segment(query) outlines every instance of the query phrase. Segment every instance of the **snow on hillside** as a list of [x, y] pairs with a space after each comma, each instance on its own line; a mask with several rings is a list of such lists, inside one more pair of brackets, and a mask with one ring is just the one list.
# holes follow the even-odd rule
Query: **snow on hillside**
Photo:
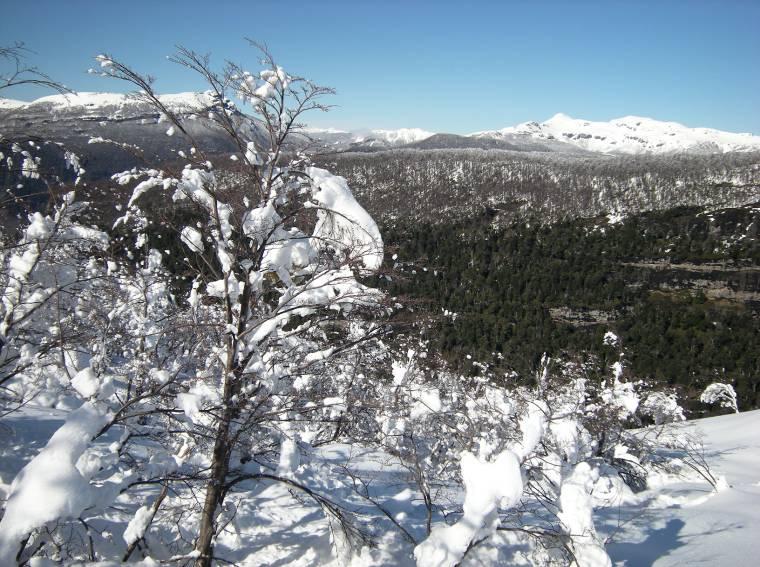
[[542, 123], [529, 122], [499, 130], [473, 133], [471, 137], [483, 137], [496, 139], [514, 136], [523, 136], [540, 140], [554, 140], [568, 143], [592, 152], [629, 154], [686, 152], [709, 153], [760, 150], [760, 136], [727, 132], [706, 128], [690, 128], [675, 122], [664, 122], [642, 117], [629, 116], [606, 122], [595, 122], [572, 118], [560, 113]]
[[[7, 99], [0, 99], [0, 109], [29, 110], [48, 108], [58, 111], [63, 110], [75, 112], [80, 111], [86, 113], [117, 109], [123, 109], [143, 102], [129, 94], [94, 92], [80, 92], [71, 94], [58, 94], [42, 97], [30, 102], [18, 101]], [[205, 93], [186, 92], [173, 94], [160, 95], [158, 99], [170, 109], [182, 111], [201, 110], [211, 105], [210, 95]]]
[[331, 128], [308, 127], [304, 127], [301, 131], [308, 134], [318, 135], [333, 134], [337, 135], [340, 134], [349, 134], [348, 131], [330, 127]]
[[[106, 111], [122, 110], [131, 106], [142, 103], [134, 95], [114, 93], [92, 92], [81, 92], [72, 94], [59, 94], [42, 97], [30, 102], [0, 98], [0, 110], [23, 110], [48, 109], [59, 111], [81, 112], [87, 114]], [[352, 143], [370, 142], [374, 141], [393, 146], [407, 144], [423, 140], [435, 134], [419, 128], [382, 129], [359, 130], [350, 132], [333, 128], [305, 128], [304, 132], [318, 138], [335, 138]], [[213, 103], [208, 93], [185, 92], [181, 93], [160, 95], [158, 99], [169, 108], [176, 111], [196, 111], [205, 109]]]
[[0, 98], [0, 110], [8, 110], [24, 106], [28, 104], [27, 102], [11, 99]]
[[369, 134], [372, 137], [381, 139], [393, 145], [400, 145], [412, 143], [426, 139], [435, 134], [418, 128], [402, 128], [395, 130], [389, 130], [379, 129], [371, 130]]
[[[664, 122], [642, 117], [629, 116], [606, 122], [594, 122], [572, 118], [563, 114], [558, 114], [543, 123], [529, 122], [497, 130], [476, 132], [467, 137], [498, 140], [513, 144], [529, 142], [551, 143], [555, 151], [568, 151], [571, 146], [587, 151], [609, 154], [658, 154], [682, 152], [697, 153], [721, 153], [737, 151], [760, 151], [760, 137], [749, 134], [733, 133], [706, 128], [690, 128], [675, 122]], [[313, 128], [306, 131], [312, 135], [336, 143], [364, 143], [368, 145], [386, 144], [391, 146], [411, 144], [432, 137], [434, 133], [417, 128], [404, 128], [396, 130], [357, 130], [349, 132], [330, 128], [325, 129]]]
[[[544, 122], [529, 122], [501, 129], [473, 133], [468, 137], [500, 140], [514, 144], [527, 141], [544, 143], [559, 142], [573, 146], [586, 151], [619, 154], [669, 153], [680, 152], [703, 153], [722, 153], [736, 151], [760, 151], [760, 137], [745, 133], [732, 133], [706, 128], [690, 128], [675, 122], [665, 122], [643, 117], [629, 116], [605, 122], [595, 122], [572, 118], [560, 113]], [[29, 102], [0, 98], [0, 110], [45, 110], [79, 112], [85, 115], [103, 112], [117, 113], [139, 102], [132, 96], [123, 94], [83, 92], [74, 94], [48, 96]], [[332, 145], [361, 144], [371, 147], [390, 147], [416, 143], [431, 137], [435, 133], [418, 128], [341, 130], [333, 128], [305, 128], [305, 133]], [[185, 112], [202, 110], [211, 105], [210, 94], [187, 92], [160, 96], [161, 101], [171, 109]], [[555, 151], [562, 151], [562, 144], [554, 144]]]
[[303, 129], [303, 132], [315, 138], [336, 144], [365, 144], [369, 146], [378, 145], [387, 146], [396, 146], [408, 144], [423, 140], [435, 134], [418, 128], [382, 129], [364, 129], [349, 131], [332, 128], [322, 128], [310, 127]]

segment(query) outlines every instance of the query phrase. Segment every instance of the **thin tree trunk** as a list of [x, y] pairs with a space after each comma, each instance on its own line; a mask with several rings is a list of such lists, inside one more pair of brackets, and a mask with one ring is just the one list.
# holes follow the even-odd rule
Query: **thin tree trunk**
[[207, 485], [206, 494], [201, 516], [201, 522], [195, 548], [201, 554], [196, 561], [196, 567], [210, 567], [213, 556], [213, 547], [214, 527], [217, 510], [221, 504], [224, 494], [224, 486], [229, 466], [230, 451], [229, 442], [230, 425], [233, 417], [232, 412], [229, 408], [225, 408], [223, 416], [218, 425], [212, 459], [211, 475]]
[[[239, 412], [237, 405], [233, 401], [240, 392], [241, 379], [240, 368], [235, 368], [235, 354], [237, 350], [237, 342], [234, 337], [228, 338], [226, 367], [227, 375], [224, 386], [222, 415], [217, 427], [212, 457], [211, 472], [207, 485], [198, 538], [194, 549], [201, 553], [195, 563], [196, 567], [210, 567], [213, 557], [213, 540], [215, 533], [215, 523], [217, 512], [224, 498], [226, 482], [232, 450], [232, 442], [231, 427]], [[231, 309], [228, 302], [228, 321], [232, 320]]]
[[[195, 563], [196, 567], [210, 567], [213, 557], [213, 540], [215, 529], [216, 512], [221, 505], [225, 494], [225, 488], [232, 448], [231, 426], [239, 414], [239, 409], [233, 400], [240, 394], [242, 382], [242, 373], [247, 362], [245, 359], [239, 366], [237, 361], [238, 345], [237, 337], [244, 333], [250, 306], [251, 287], [248, 282], [249, 269], [244, 278], [245, 282], [239, 304], [241, 309], [236, 321], [229, 294], [226, 299], [226, 318], [228, 325], [236, 323], [237, 331], [236, 336], [227, 336], [226, 375], [223, 394], [223, 406], [222, 416], [217, 427], [212, 458], [211, 473], [207, 486], [206, 495], [202, 512], [198, 538], [194, 549], [201, 553]], [[218, 214], [215, 210], [218, 225]]]

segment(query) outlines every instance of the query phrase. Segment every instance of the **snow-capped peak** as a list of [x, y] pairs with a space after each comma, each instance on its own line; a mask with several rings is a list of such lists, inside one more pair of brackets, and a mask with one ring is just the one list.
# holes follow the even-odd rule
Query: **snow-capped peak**
[[0, 110], [5, 110], [17, 108], [25, 105], [29, 103], [23, 101], [11, 99], [0, 98]]
[[542, 123], [528, 122], [499, 130], [474, 133], [472, 137], [483, 137], [502, 138], [506, 136], [516, 136], [563, 142], [592, 152], [629, 154], [689, 152], [721, 153], [726, 152], [760, 150], [760, 137], [749, 134], [730, 133], [708, 128], [691, 128], [675, 122], [665, 122], [639, 116], [626, 116], [606, 122], [575, 119], [561, 112]]
[[[50, 106], [53, 110], [90, 111], [99, 111], [107, 109], [121, 109], [131, 105], [140, 104], [140, 100], [129, 94], [94, 92], [80, 92], [76, 93], [58, 94], [42, 97], [30, 102], [18, 101], [7, 99], [0, 99], [0, 109], [11, 109], [18, 110], [46, 106]], [[206, 93], [187, 92], [183, 93], [159, 95], [161, 102], [173, 110], [202, 110], [212, 104], [211, 96]]]
[[402, 145], [417, 142], [428, 138], [435, 133], [427, 131], [417, 128], [401, 128], [394, 130], [377, 129], [369, 131], [370, 137], [378, 138], [394, 145]]
[[560, 123], [574, 120], [573, 118], [565, 114], [560, 112], [561, 113], [557, 113], [545, 122], [548, 123]]

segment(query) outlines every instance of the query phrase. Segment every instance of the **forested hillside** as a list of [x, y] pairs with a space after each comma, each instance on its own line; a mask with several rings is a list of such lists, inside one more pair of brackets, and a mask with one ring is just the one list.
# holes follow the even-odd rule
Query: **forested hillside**
[[522, 377], [532, 377], [543, 353], [581, 359], [593, 354], [600, 371], [612, 361], [601, 340], [607, 330], [614, 330], [620, 337], [634, 378], [677, 386], [692, 400], [710, 381], [721, 380], [735, 384], [743, 407], [757, 407], [760, 378], [760, 319], [760, 247], [757, 236], [760, 219], [760, 207], [751, 206], [710, 212], [695, 207], [634, 215], [612, 225], [606, 217], [543, 224], [524, 222], [493, 226], [493, 212], [465, 222], [437, 223], [395, 222], [382, 228], [388, 250], [387, 266], [395, 273], [383, 283], [391, 294], [415, 299], [414, 308], [432, 317], [431, 340], [454, 366], [475, 374], [483, 372], [483, 362], [499, 372], [515, 371]]

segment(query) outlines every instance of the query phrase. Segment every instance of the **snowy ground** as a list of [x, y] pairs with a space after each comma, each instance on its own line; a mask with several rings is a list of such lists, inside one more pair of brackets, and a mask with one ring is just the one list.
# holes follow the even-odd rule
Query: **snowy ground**
[[[757, 565], [760, 552], [760, 410], [690, 422], [684, 425], [685, 431], [701, 431], [704, 436], [706, 457], [714, 472], [724, 477], [728, 485], [716, 494], [706, 482], [689, 482], [663, 477], [657, 486], [596, 511], [595, 518], [600, 534], [607, 539], [607, 549], [615, 564], [629, 567], [691, 565]], [[336, 480], [332, 496], [363, 512], [372, 532], [379, 540], [379, 546], [347, 561], [347, 557], [335, 558], [331, 551], [331, 530], [319, 509], [280, 485], [261, 485], [236, 498], [237, 515], [217, 543], [218, 554], [237, 565], [413, 565], [411, 546], [376, 509]], [[64, 412], [28, 408], [4, 421], [0, 438], [0, 497], [4, 497], [15, 474], [45, 443], [62, 421]], [[354, 470], [362, 469], [365, 477], [374, 477], [369, 492], [398, 518], [405, 518], [415, 538], [423, 538], [424, 510], [413, 498], [398, 469], [384, 466], [382, 455], [356, 451], [346, 446], [335, 446], [331, 450], [336, 462], [347, 460]], [[469, 557], [469, 564], [523, 564], [519, 550], [501, 551], [484, 545], [478, 553]]]
[[[687, 422], [686, 427], [704, 433], [705, 455], [712, 469], [724, 477], [729, 486], [714, 494], [706, 483], [668, 483], [640, 494], [640, 502], [600, 511], [596, 526], [610, 538], [607, 549], [614, 562], [625, 567], [704, 565], [729, 565], [735, 567], [760, 564], [760, 410]], [[616, 531], [619, 522], [623, 525]]]

